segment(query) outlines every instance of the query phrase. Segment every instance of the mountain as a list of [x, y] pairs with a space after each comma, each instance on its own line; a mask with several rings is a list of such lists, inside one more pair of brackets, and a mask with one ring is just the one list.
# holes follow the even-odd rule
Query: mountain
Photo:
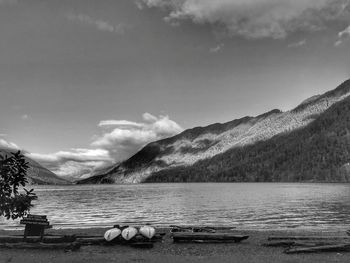
[[[27, 177], [29, 184], [34, 184], [45, 185], [52, 184], [56, 185], [69, 184], [71, 183], [59, 177], [47, 169], [45, 168], [35, 161], [25, 156], [25, 158], [29, 165], [29, 168], [27, 173]], [[4, 156], [7, 155], [7, 156], [11, 156], [11, 152], [14, 152], [18, 150], [13, 150], [4, 148], [0, 148], [0, 155]]]
[[78, 183], [123, 183], [191, 181], [348, 181], [350, 169], [350, 145], [349, 140], [350, 121], [349, 100], [350, 90], [350, 80], [347, 80], [335, 89], [324, 94], [311, 97], [292, 110], [284, 112], [277, 109], [255, 117], [246, 117], [222, 124], [213, 124], [206, 127], [198, 127], [187, 130], [173, 137], [150, 143], [129, 159], [113, 167], [106, 173], [100, 174], [83, 180]]

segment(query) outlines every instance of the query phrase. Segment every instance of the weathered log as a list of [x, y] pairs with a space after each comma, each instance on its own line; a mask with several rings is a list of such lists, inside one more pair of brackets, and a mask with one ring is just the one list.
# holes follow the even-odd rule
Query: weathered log
[[[137, 235], [131, 240], [129, 241], [136, 242], [155, 242], [161, 240], [163, 237], [164, 236], [156, 235], [150, 239], [141, 235]], [[123, 242], [124, 240], [125, 242], [125, 240], [121, 238]]]
[[325, 240], [346, 239], [350, 240], [350, 236], [269, 236], [268, 239], [269, 241], [276, 240]]
[[239, 235], [231, 233], [208, 233], [198, 232], [194, 233], [188, 232], [176, 232], [172, 234], [174, 242], [179, 242], [195, 240], [212, 241], [230, 241], [239, 242], [248, 238], [250, 236], [243, 235]]
[[69, 243], [50, 244], [44, 243], [27, 243], [24, 242], [20, 243], [4, 243], [0, 244], [0, 248], [19, 249], [59, 249], [72, 250], [72, 251], [76, 250], [80, 248], [81, 244], [77, 242]]
[[0, 236], [0, 243], [19, 243], [23, 242], [30, 243], [62, 243], [73, 242], [77, 239], [76, 238], [75, 236], [53, 236], [55, 237], [49, 236], [45, 236], [42, 240], [40, 236], [32, 236], [24, 238], [23, 236]]
[[115, 244], [129, 244], [138, 242], [142, 243], [143, 242], [147, 242], [152, 243], [162, 239], [164, 235], [163, 233], [158, 233], [151, 239], [149, 239], [140, 235], [135, 236], [134, 238], [128, 241], [124, 240], [121, 236], [117, 237], [116, 239], [109, 242], [107, 242], [104, 238], [100, 236], [94, 237], [86, 237], [80, 236], [76, 238], [76, 241], [79, 242], [84, 245], [96, 245]]
[[181, 229], [189, 231], [196, 230], [200, 230], [217, 231], [227, 231], [232, 230], [236, 228], [235, 226], [227, 227], [222, 227], [206, 226], [202, 226], [184, 225], [171, 225], [168, 227], [176, 229]]
[[77, 238], [76, 241], [77, 242], [81, 243], [83, 245], [102, 245], [106, 243], [106, 240], [102, 237], [91, 237], [87, 238]]
[[313, 240], [297, 241], [291, 241], [293, 240], [287, 241], [288, 240], [284, 241], [275, 241], [269, 242], [262, 244], [262, 246], [271, 247], [286, 247], [297, 246], [310, 247], [319, 246], [332, 245], [339, 244], [339, 241], [335, 240], [331, 241], [321, 241]]
[[348, 243], [349, 244], [345, 244], [327, 245], [321, 246], [305, 247], [291, 248], [284, 251], [284, 253], [288, 254], [303, 253], [325, 252], [350, 252], [350, 244]]
[[277, 241], [273, 242], [263, 243], [262, 246], [269, 247], [289, 247], [295, 244], [297, 242], [293, 241]]
[[179, 243], [196, 243], [200, 244], [209, 243], [213, 244], [222, 243], [220, 244], [225, 243], [237, 243], [241, 241], [229, 240], [196, 240], [198, 239], [194, 240], [183, 240], [179, 239], [181, 240], [177, 240], [175, 241], [174, 239], [174, 242]]
[[206, 232], [215, 233], [217, 230], [211, 227], [204, 227], [186, 226], [182, 226], [173, 225], [169, 226], [173, 229], [170, 230], [171, 233], [178, 232]]
[[[95, 235], [79, 234], [75, 234], [73, 235], [65, 235], [68, 236], [73, 236], [77, 238], [100, 238], [104, 235], [103, 234], [99, 235]], [[167, 234], [164, 232], [158, 232], [160, 233], [156, 233], [154, 237], [151, 239], [161, 239]], [[48, 233], [50, 234], [45, 234], [45, 237], [60, 237], [63, 235], [53, 234]], [[18, 234], [16, 235], [12, 235], [15, 236], [23, 236], [22, 234]], [[136, 235], [141, 237], [143, 236], [141, 235]]]

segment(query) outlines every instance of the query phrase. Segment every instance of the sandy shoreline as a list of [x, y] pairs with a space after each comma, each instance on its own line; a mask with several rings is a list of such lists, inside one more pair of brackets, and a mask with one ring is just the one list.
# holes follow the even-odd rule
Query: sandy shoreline
[[[162, 242], [156, 242], [153, 249], [138, 249], [126, 246], [117, 245], [113, 246], [82, 246], [79, 251], [71, 252], [65, 252], [61, 250], [48, 250], [14, 249], [0, 249], [0, 263], [16, 263], [25, 262], [29, 263], [46, 262], [72, 262], [76, 263], [91, 262], [196, 262], [289, 262], [350, 262], [350, 252], [346, 253], [323, 253], [288, 255], [283, 253], [284, 248], [268, 247], [263, 247], [262, 244], [266, 242], [268, 235], [346, 235], [345, 231], [338, 231], [334, 232], [330, 231], [300, 230], [278, 230], [274, 231], [268, 230], [259, 231], [245, 230], [235, 230], [234, 232], [238, 234], [246, 234], [251, 237], [242, 243], [214, 244], [174, 244], [170, 236], [169, 229], [156, 229], [158, 231], [167, 233]], [[48, 234], [71, 235], [93, 235], [102, 236], [107, 228], [91, 228], [89, 229], [72, 229], [58, 230], [52, 229], [45, 232]], [[7, 235], [22, 234], [24, 231], [10, 231], [0, 230], [0, 235]]]

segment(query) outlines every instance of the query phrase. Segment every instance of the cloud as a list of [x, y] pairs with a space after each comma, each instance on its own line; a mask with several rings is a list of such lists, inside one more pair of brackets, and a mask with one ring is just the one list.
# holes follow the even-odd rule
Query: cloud
[[229, 36], [241, 36], [251, 39], [267, 38], [280, 39], [284, 38], [290, 33], [297, 31], [313, 31], [320, 30], [326, 27], [328, 22], [333, 20], [338, 21], [349, 21], [350, 15], [349, 0], [312, 0], [308, 1], [302, 0], [199, 0], [139, 0], [137, 4], [141, 10], [146, 7], [151, 8], [159, 8], [168, 14], [163, 19], [169, 23], [189, 20], [196, 24], [211, 25], [216, 31]]
[[142, 127], [143, 125], [142, 123], [138, 123], [125, 120], [103, 120], [97, 125], [100, 127], [111, 127], [116, 126], [133, 127]]
[[22, 120], [26, 120], [30, 119], [30, 116], [27, 114], [23, 114], [21, 117]]
[[[7, 141], [7, 140], [0, 138], [0, 148], [10, 150], [19, 150], [19, 148], [15, 143]], [[4, 136], [2, 135], [0, 135], [0, 136]]]
[[68, 15], [67, 13], [67, 18], [72, 21], [76, 21], [82, 23], [93, 26], [98, 30], [108, 32], [120, 34], [124, 34], [126, 29], [126, 25], [122, 24], [113, 25], [110, 23], [106, 21], [98, 19], [95, 19], [85, 14], [75, 14], [69, 13]]
[[334, 45], [337, 46], [341, 45], [345, 40], [350, 38], [350, 25], [342, 31], [341, 30], [338, 34], [338, 38]]
[[289, 44], [288, 47], [289, 48], [297, 48], [305, 45], [306, 44], [306, 40], [305, 39], [294, 43]]
[[60, 176], [80, 177], [91, 172], [97, 168], [103, 167], [107, 165], [111, 165], [114, 160], [110, 156], [108, 150], [98, 149], [72, 149], [68, 151], [60, 151], [56, 153], [46, 154], [31, 153], [27, 153], [26, 156], [33, 159], [37, 161], [47, 168], [55, 173]]
[[342, 31], [338, 33], [338, 36], [339, 38], [344, 37], [349, 37], [350, 35], [350, 26], [347, 27], [347, 28]]
[[212, 53], [216, 53], [220, 51], [224, 46], [225, 45], [221, 43], [216, 46], [209, 49], [209, 52]]
[[157, 117], [149, 113], [143, 113], [143, 122], [134, 122], [123, 120], [104, 120], [99, 123], [99, 127], [105, 128], [101, 135], [96, 137], [90, 146], [106, 149], [108, 149], [114, 158], [119, 161], [124, 159], [135, 153], [147, 143], [172, 136], [179, 133], [183, 130], [177, 123], [173, 121], [167, 116], [161, 116]]
[[134, 154], [147, 143], [174, 135], [184, 130], [175, 122], [170, 120], [168, 116], [161, 116], [157, 117], [149, 113], [142, 114], [143, 122], [137, 122], [125, 120], [103, 120], [99, 122], [98, 126], [101, 130], [100, 135], [95, 137], [89, 148], [80, 148], [48, 154], [30, 153], [25, 154], [30, 158], [34, 159], [47, 168], [60, 176], [78, 178], [86, 177], [95, 171], [105, 168], [125, 159]]

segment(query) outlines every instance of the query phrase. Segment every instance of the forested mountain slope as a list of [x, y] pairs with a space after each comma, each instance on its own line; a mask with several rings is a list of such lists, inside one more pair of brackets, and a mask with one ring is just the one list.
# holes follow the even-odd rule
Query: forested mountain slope
[[260, 141], [252, 145], [235, 148], [211, 158], [197, 162], [189, 167], [179, 167], [163, 170], [153, 174], [145, 180], [149, 182], [168, 181], [174, 182], [203, 181], [267, 181], [278, 182], [282, 181], [289, 182], [309, 181], [320, 182], [350, 182], [350, 96], [342, 101], [334, 105], [310, 124], [303, 128], [287, 133], [278, 135], [266, 141]]
[[[330, 180], [320, 173], [316, 179], [316, 173], [324, 167], [334, 153], [330, 153], [328, 157], [324, 157], [324, 152], [331, 149], [323, 143], [317, 148], [313, 149], [313, 154], [321, 156], [322, 162], [318, 162], [313, 158], [308, 168], [300, 162], [305, 159], [294, 159], [296, 163], [290, 164], [282, 159], [291, 157], [287, 154], [282, 156], [277, 150], [284, 147], [287, 152], [295, 146], [286, 142], [297, 140], [296, 133], [303, 130], [305, 134], [301, 136], [306, 140], [306, 133], [313, 138], [319, 135], [317, 129], [310, 128], [328, 115], [332, 118], [338, 116], [329, 113], [343, 103], [349, 103], [347, 97], [350, 93], [350, 79], [335, 89], [324, 94], [315, 96], [305, 101], [291, 111], [283, 112], [276, 110], [254, 117], [247, 117], [222, 124], [215, 124], [204, 127], [199, 127], [187, 130], [173, 137], [150, 143], [129, 159], [111, 168], [107, 173], [94, 176], [80, 181], [80, 183], [137, 183], [147, 181], [268, 181]], [[345, 165], [344, 160], [348, 152], [344, 152], [340, 161], [332, 164], [332, 173], [340, 174], [338, 164]], [[306, 148], [299, 148], [299, 156], [307, 154], [310, 150]], [[347, 110], [342, 110], [344, 114], [348, 114]], [[341, 124], [333, 124], [337, 127]], [[311, 168], [312, 174], [308, 173]], [[268, 149], [273, 149], [269, 153]], [[335, 173], [334, 169], [338, 169]]]

